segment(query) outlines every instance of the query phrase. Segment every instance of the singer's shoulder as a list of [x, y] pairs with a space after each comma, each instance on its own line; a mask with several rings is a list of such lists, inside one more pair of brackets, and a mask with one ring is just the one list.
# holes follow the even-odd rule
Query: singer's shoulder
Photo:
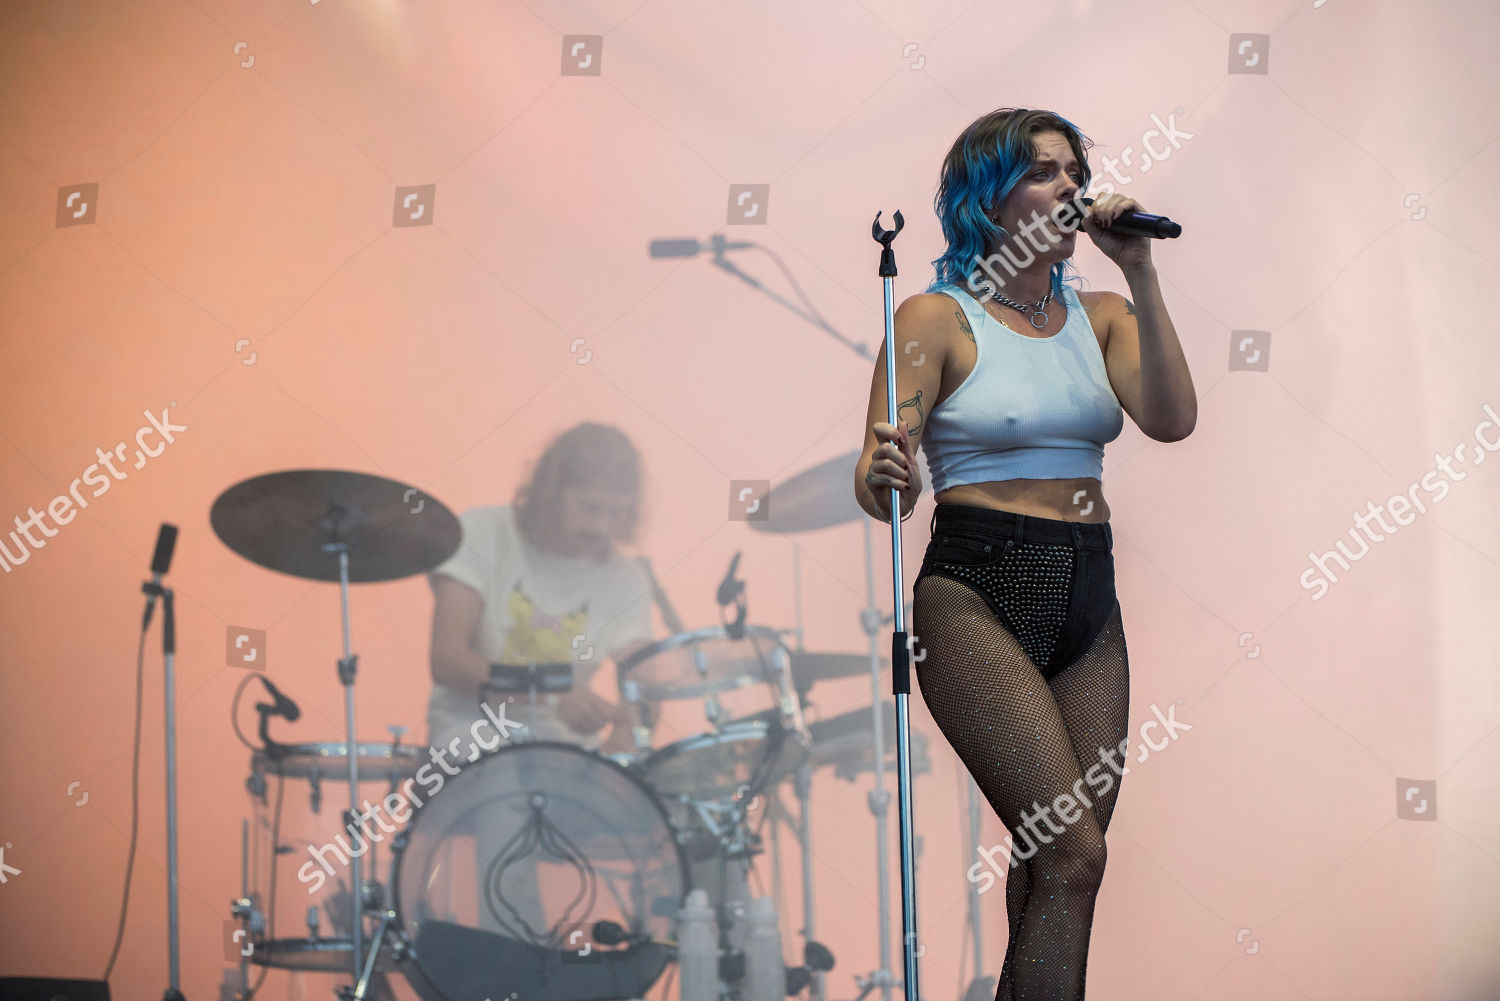
[[942, 286], [939, 291], [916, 293], [903, 300], [898, 308], [898, 313], [904, 310], [915, 315], [934, 310], [951, 311], [957, 299], [952, 293], [958, 286]]
[[1097, 291], [1077, 291], [1078, 299], [1090, 321], [1093, 331], [1103, 353], [1107, 348], [1110, 328], [1116, 317], [1124, 315], [1134, 315], [1134, 305], [1124, 296], [1117, 292], [1106, 290]]
[[957, 329], [955, 314], [959, 322], [963, 322], [963, 312], [956, 298], [945, 292], [925, 292], [912, 295], [901, 302], [894, 315], [895, 323], [901, 327], [904, 339], [916, 338], [922, 341], [943, 341]]

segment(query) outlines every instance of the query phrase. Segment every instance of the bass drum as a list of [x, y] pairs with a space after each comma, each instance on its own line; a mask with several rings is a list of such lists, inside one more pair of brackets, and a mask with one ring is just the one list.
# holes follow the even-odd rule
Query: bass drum
[[[566, 743], [538, 741], [506, 745], [449, 775], [419, 804], [395, 844], [390, 886], [402, 944], [400, 968], [423, 1001], [479, 1001], [517, 997], [532, 1001], [588, 1001], [643, 997], [671, 958], [659, 940], [675, 939], [676, 916], [690, 887], [688, 868], [673, 825], [655, 793], [627, 768], [597, 753]], [[624, 930], [623, 947], [594, 939], [595, 923], [613, 922]]]

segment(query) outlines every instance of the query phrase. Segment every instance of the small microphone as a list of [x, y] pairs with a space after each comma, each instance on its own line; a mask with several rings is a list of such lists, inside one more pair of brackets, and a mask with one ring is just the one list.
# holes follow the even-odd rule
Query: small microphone
[[[1111, 222], [1106, 231], [1124, 236], [1136, 236], [1157, 239], [1175, 238], [1181, 235], [1182, 226], [1166, 217], [1127, 209]], [[1060, 214], [1059, 223], [1073, 230], [1081, 226], [1084, 215], [1082, 206], [1093, 206], [1094, 198], [1082, 197], [1066, 204]]]
[[726, 606], [734, 602], [736, 598], [744, 589], [744, 583], [734, 579], [738, 563], [741, 556], [741, 551], [737, 551], [732, 558], [729, 568], [717, 591], [717, 603], [721, 606]]
[[697, 256], [702, 247], [697, 239], [662, 239], [650, 241], [648, 250], [650, 258], [683, 258]]
[[591, 933], [593, 941], [605, 946], [613, 946], [621, 944], [636, 945], [652, 944], [665, 947], [675, 951], [679, 945], [676, 941], [656, 938], [646, 934], [632, 933], [616, 922], [607, 919], [594, 922]]
[[725, 625], [725, 635], [730, 639], [737, 641], [744, 638], [747, 609], [744, 598], [745, 585], [743, 581], [735, 580], [735, 574], [741, 554], [738, 550], [732, 559], [727, 573], [719, 586], [716, 597], [721, 608], [733, 604], [737, 605], [737, 614], [735, 620]]
[[603, 945], [613, 946], [628, 941], [630, 937], [624, 928], [616, 922], [608, 920], [600, 920], [593, 925], [592, 936], [595, 941]]
[[258, 675], [259, 679], [275, 702], [274, 706], [263, 703], [258, 703], [256, 708], [269, 714], [280, 716], [288, 722], [294, 722], [300, 718], [300, 709], [297, 704], [283, 693], [267, 678], [263, 675]]
[[173, 556], [178, 530], [176, 526], [164, 522], [160, 528], [151, 568], [154, 576], [154, 582], [158, 583], [168, 570]]
[[169, 569], [174, 552], [179, 528], [168, 523], [161, 523], [151, 565], [152, 577], [149, 583], [142, 587], [148, 598], [143, 617], [142, 632], [148, 627], [154, 610], [154, 606], [161, 592], [161, 582]]
[[658, 259], [694, 257], [707, 250], [719, 256], [726, 250], [750, 249], [754, 244], [744, 241], [727, 241], [722, 234], [713, 234], [706, 243], [693, 238], [667, 239], [652, 240], [648, 247], [649, 257]]

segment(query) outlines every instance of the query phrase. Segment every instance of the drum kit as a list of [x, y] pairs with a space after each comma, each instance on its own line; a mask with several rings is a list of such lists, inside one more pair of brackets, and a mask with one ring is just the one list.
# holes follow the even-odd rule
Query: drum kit
[[[879, 695], [879, 672], [890, 668], [875, 642], [882, 620], [872, 603], [861, 620], [872, 641], [869, 654], [819, 653], [801, 649], [800, 572], [796, 629], [747, 624], [742, 582], [720, 590], [720, 605], [739, 602], [735, 621], [686, 630], [657, 586], [654, 595], [672, 635], [634, 651], [616, 665], [621, 699], [635, 710], [634, 750], [615, 754], [529, 737], [523, 725], [495, 746], [451, 766], [392, 726], [390, 742], [356, 741], [357, 657], [351, 648], [350, 584], [395, 580], [432, 571], [459, 547], [463, 530], [449, 507], [399, 481], [345, 470], [294, 470], [253, 477], [226, 490], [211, 508], [213, 530], [231, 550], [265, 569], [340, 586], [342, 657], [336, 662], [346, 710], [344, 739], [286, 744], [271, 737], [271, 720], [297, 720], [297, 706], [259, 673], [247, 676], [234, 700], [259, 679], [272, 699], [260, 704], [259, 745], [249, 742], [251, 815], [242, 826], [240, 896], [230, 906], [240, 957], [235, 997], [252, 998], [269, 969], [332, 973], [350, 981], [333, 988], [340, 999], [395, 998], [390, 978], [402, 977], [423, 1001], [594, 1001], [645, 997], [674, 963], [677, 916], [690, 889], [705, 888], [718, 916], [721, 980], [733, 992], [744, 974], [743, 937], [751, 868], [771, 843], [776, 906], [783, 907], [781, 832], [800, 844], [801, 965], [786, 967], [787, 991], [824, 1001], [832, 954], [815, 937], [811, 839], [811, 779], [824, 768], [849, 782], [873, 772], [872, 810], [881, 890], [880, 970], [854, 978], [860, 999], [879, 987], [888, 1001], [893, 983], [886, 940], [884, 775], [894, 707]], [[850, 454], [793, 477], [761, 501], [775, 514], [750, 526], [771, 533], [801, 532], [865, 518], [848, 489]], [[871, 706], [808, 723], [815, 683], [858, 676], [871, 679]], [[511, 665], [493, 672], [488, 692], [508, 693], [520, 712], [546, 665]], [[306, 905], [306, 934], [292, 937], [277, 928], [278, 882], [284, 909], [293, 870]], [[662, 711], [684, 714], [702, 731], [664, 741]], [[929, 771], [925, 742], [914, 733], [914, 771]], [[372, 799], [397, 823], [376, 827]], [[782, 796], [790, 785], [796, 809]]]

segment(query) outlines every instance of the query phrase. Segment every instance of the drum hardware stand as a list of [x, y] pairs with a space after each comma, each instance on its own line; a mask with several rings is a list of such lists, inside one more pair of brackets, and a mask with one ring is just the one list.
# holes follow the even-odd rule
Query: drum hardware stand
[[[792, 563], [794, 626], [791, 632], [796, 638], [796, 650], [801, 651], [805, 650], [805, 633], [802, 600], [801, 546], [794, 538], [792, 542]], [[821, 1001], [820, 995], [815, 1001]]]
[[367, 956], [362, 970], [357, 973], [357, 983], [352, 987], [345, 985], [338, 987], [335, 993], [344, 1001], [364, 1001], [368, 995], [375, 976], [375, 969], [379, 953], [390, 944], [392, 955], [399, 960], [405, 953], [405, 945], [399, 941], [393, 944], [388, 943], [388, 932], [396, 917], [395, 911], [378, 905], [380, 920], [372, 941], [372, 946]]
[[[349, 544], [340, 540], [343, 515], [350, 513], [338, 505], [331, 505], [328, 513], [323, 520], [323, 526], [335, 541], [324, 544], [321, 550], [337, 554], [338, 562], [343, 656], [338, 662], [338, 676], [345, 693], [346, 754], [348, 768], [349, 808], [345, 817], [352, 837], [358, 826], [358, 753], [356, 721], [355, 682], [357, 671], [357, 657], [351, 651], [349, 597]], [[350, 934], [353, 976], [359, 978], [363, 963], [363, 896], [362, 859], [351, 853]]]
[[[263, 928], [263, 915], [255, 908], [249, 887], [249, 821], [242, 819], [241, 895], [231, 903], [231, 916], [240, 920], [247, 942], [253, 942]], [[253, 945], [249, 953], [242, 947], [238, 970], [238, 989], [236, 997], [239, 1001], [246, 1001], [250, 997], [248, 956], [253, 953]]]
[[745, 972], [745, 954], [730, 939], [731, 928], [743, 915], [748, 901], [743, 900], [731, 901], [727, 899], [729, 895], [729, 862], [731, 858], [743, 861], [746, 888], [748, 884], [750, 860], [763, 849], [744, 821], [745, 810], [737, 804], [729, 808], [733, 811], [731, 823], [718, 837], [718, 886], [720, 898], [717, 902], [719, 939], [721, 962], [721, 976], [732, 983], [738, 984], [743, 980]]
[[803, 927], [797, 930], [804, 938], [803, 967], [809, 975], [808, 985], [812, 1001], [823, 1001], [826, 997], [826, 972], [834, 967], [833, 955], [825, 946], [816, 940], [810, 825], [810, 798], [812, 766], [804, 762], [795, 774], [795, 788], [799, 806], [798, 816], [794, 820], [779, 795], [767, 798], [767, 807], [772, 823], [772, 840], [778, 915], [782, 904], [782, 865], [777, 824], [794, 829], [796, 839], [801, 849], [801, 871]]
[[[716, 734], [721, 733], [721, 724], [725, 715], [722, 705], [715, 694], [710, 694], [703, 698], [704, 713], [712, 732]], [[700, 662], [699, 666], [700, 678], [706, 676], [706, 668]], [[694, 655], [701, 658], [701, 654]]]
[[[804, 926], [802, 930], [806, 942], [810, 944], [815, 941], [815, 916], [811, 843], [811, 793], [812, 765], [804, 762], [799, 768], [795, 780], [795, 790], [799, 803], [798, 827], [797, 834], [801, 850]], [[826, 1001], [826, 971], [815, 970], [812, 983], [812, 1001]]]
[[651, 750], [653, 729], [656, 719], [650, 703], [643, 699], [641, 695], [639, 681], [627, 678], [621, 681], [620, 687], [623, 700], [635, 707], [636, 721], [631, 728], [635, 755], [642, 757]]
[[[651, 704], [640, 697], [639, 683], [633, 679], [621, 679], [622, 698], [636, 706], [638, 724], [631, 727], [636, 754], [643, 755], [650, 751], [655, 717]], [[642, 569], [649, 581], [653, 600], [661, 614], [663, 622], [670, 634], [680, 634], [687, 631], [685, 625], [658, 581], [648, 557], [643, 554], [636, 557], [635, 561]]]
[[[801, 935], [808, 951], [815, 945], [823, 946], [817, 940], [816, 909], [813, 904], [813, 811], [811, 807], [813, 784], [813, 765], [803, 762], [796, 769], [795, 789], [798, 806], [795, 825], [796, 841], [801, 849], [802, 867], [802, 920]], [[824, 969], [811, 966], [811, 1001], [823, 1001], [828, 995], [828, 978]], [[770, 801], [775, 804], [775, 819], [792, 828], [792, 821], [779, 796]], [[780, 885], [781, 860], [777, 856], [777, 884]]]
[[[730, 939], [731, 928], [742, 915], [745, 901], [729, 901], [729, 864], [731, 859], [744, 861], [747, 888], [750, 860], [765, 850], [761, 837], [749, 828], [748, 810], [755, 797], [764, 791], [770, 771], [758, 775], [752, 773], [750, 782], [741, 786], [727, 804], [723, 798], [699, 799], [683, 793], [677, 800], [692, 810], [714, 840], [717, 865], [718, 899], [715, 903], [721, 951], [721, 976], [732, 983], [743, 979], [744, 955]], [[762, 753], [765, 761], [774, 761], [786, 734], [779, 723], [769, 735]], [[704, 698], [705, 708], [717, 733], [723, 712], [717, 698], [711, 695]]]
[[[387, 730], [393, 735], [390, 747], [390, 757], [392, 764], [388, 787], [388, 795], [396, 794], [401, 784], [394, 764], [399, 760], [399, 751], [402, 746], [400, 740], [409, 731], [405, 725], [387, 725]], [[372, 871], [379, 872], [378, 852], [379, 842], [372, 841], [369, 852], [371, 860]], [[383, 906], [384, 898], [384, 887], [377, 881], [372, 885], [372, 890], [377, 899], [377, 906]]]
[[269, 736], [268, 731], [269, 719], [277, 714], [273, 706], [263, 703], [258, 703], [255, 708], [260, 718], [258, 726], [258, 735], [262, 740], [268, 759], [277, 760], [282, 755], [284, 746]]
[[772, 652], [771, 656], [777, 666], [773, 668], [765, 663], [764, 658], [759, 658], [768, 676], [774, 672], [779, 675], [779, 685], [775, 685], [780, 691], [780, 703], [781, 719], [791, 718], [794, 731], [807, 742], [809, 739], [802, 704], [801, 694], [796, 691], [796, 682], [792, 674], [790, 656], [782, 646], [778, 645]]

